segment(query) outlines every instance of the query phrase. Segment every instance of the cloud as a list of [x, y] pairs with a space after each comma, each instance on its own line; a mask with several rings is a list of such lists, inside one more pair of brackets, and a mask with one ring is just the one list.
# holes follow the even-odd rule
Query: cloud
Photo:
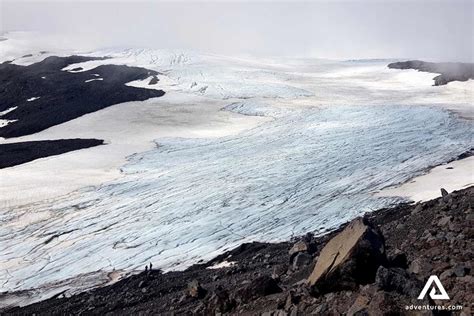
[[4, 0], [1, 8], [2, 31], [21, 30], [34, 31], [56, 36], [58, 40], [73, 46], [86, 49], [115, 46], [126, 47], [175, 48], [193, 49], [226, 54], [305, 56], [331, 58], [379, 58], [400, 57], [442, 60], [473, 60], [473, 1], [318, 1], [306, 2], [292, 1], [278, 2], [218, 1], [210, 2], [188, 1], [167, 2], [163, 1], [32, 1]]

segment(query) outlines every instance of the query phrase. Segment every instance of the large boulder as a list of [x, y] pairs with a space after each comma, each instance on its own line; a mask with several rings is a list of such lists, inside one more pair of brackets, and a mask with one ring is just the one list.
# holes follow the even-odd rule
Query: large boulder
[[386, 262], [386, 257], [383, 237], [380, 232], [370, 225], [363, 218], [358, 218], [353, 221], [341, 232], [329, 241], [321, 251], [317, 262], [312, 273], [308, 279], [308, 283], [312, 290], [313, 294], [323, 294], [329, 292], [350, 289], [354, 289], [360, 284], [374, 283], [376, 273], [378, 267]]

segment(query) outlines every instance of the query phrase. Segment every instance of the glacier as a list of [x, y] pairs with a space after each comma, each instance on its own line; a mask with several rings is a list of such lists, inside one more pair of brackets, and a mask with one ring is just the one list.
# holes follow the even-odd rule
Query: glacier
[[[211, 139], [163, 138], [156, 140], [156, 147], [148, 152], [134, 154], [122, 169], [125, 176], [97, 187], [84, 188], [60, 198], [23, 207], [14, 211], [0, 211], [0, 218], [5, 224], [1, 230], [2, 262], [16, 262], [2, 272], [3, 287], [10, 291], [33, 288], [46, 284], [58, 283], [73, 276], [88, 275], [96, 271], [134, 271], [149, 262], [164, 270], [182, 269], [199, 260], [208, 259], [243, 242], [258, 240], [277, 241], [311, 231], [321, 234], [358, 215], [400, 201], [400, 199], [375, 197], [374, 193], [385, 187], [403, 182], [433, 166], [455, 157], [472, 144], [472, 125], [449, 112], [435, 107], [395, 105], [382, 106], [357, 105], [295, 109], [279, 113], [272, 110], [273, 120], [236, 135]], [[22, 227], [15, 227], [16, 218], [25, 214], [35, 215], [40, 219]]]
[[[106, 284], [121, 275], [137, 272], [150, 262], [165, 271], [185, 268], [249, 241], [279, 241], [311, 231], [322, 234], [361, 214], [402, 201], [400, 197], [378, 196], [382, 189], [405, 182], [435, 166], [454, 158], [472, 147], [472, 121], [460, 119], [460, 115], [472, 119], [472, 81], [432, 88], [432, 74], [386, 69], [387, 61], [343, 61], [279, 58], [242, 58], [173, 50], [113, 50], [97, 51], [82, 55], [112, 57], [106, 60], [69, 65], [64, 71], [90, 70], [102, 64], [119, 64], [144, 67], [159, 72], [157, 85], [148, 86], [149, 79], [132, 81], [126, 85], [166, 90], [163, 98], [119, 104], [56, 126], [21, 139], [25, 141], [71, 137], [98, 137], [107, 141], [108, 145], [40, 160], [0, 171], [0, 234], [0, 282], [3, 291], [13, 292], [30, 302], [63, 292], [71, 293]], [[15, 59], [14, 63], [28, 65], [52, 54], [35, 53], [32, 57]], [[0, 306], [9, 300], [0, 295]]]

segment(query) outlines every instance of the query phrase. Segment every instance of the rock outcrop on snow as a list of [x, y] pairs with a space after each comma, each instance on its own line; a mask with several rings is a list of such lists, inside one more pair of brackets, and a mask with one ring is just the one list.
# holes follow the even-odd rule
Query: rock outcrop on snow
[[83, 62], [107, 59], [103, 57], [96, 57], [74, 56], [64, 57], [50, 56], [39, 62], [26, 66], [22, 66], [6, 62], [0, 64], [0, 113], [9, 109], [15, 109], [2, 115], [0, 119], [10, 121], [8, 125], [0, 128], [0, 137], [8, 138], [29, 135], [93, 112], [103, 109], [112, 105], [130, 101], [142, 101], [150, 98], [163, 96], [165, 92], [160, 90], [131, 87], [124, 84], [136, 80], [145, 79], [151, 76], [156, 76], [158, 72], [144, 68], [121, 65], [101, 65], [91, 70], [79, 71], [65, 71], [64, 68], [70, 65]]
[[428, 62], [417, 60], [412, 60], [408, 61], [390, 63], [387, 67], [394, 69], [413, 69], [424, 72], [438, 73], [441, 74], [433, 78], [435, 86], [445, 85], [452, 81], [466, 81], [470, 79], [474, 79], [474, 64], [470, 63], [458, 63], [450, 62], [440, 63]]
[[103, 140], [93, 139], [77, 139], [64, 139], [54, 140], [32, 141], [20, 142], [14, 143], [0, 144], [0, 169], [10, 167], [28, 162], [37, 159], [57, 155], [71, 151], [105, 144]]

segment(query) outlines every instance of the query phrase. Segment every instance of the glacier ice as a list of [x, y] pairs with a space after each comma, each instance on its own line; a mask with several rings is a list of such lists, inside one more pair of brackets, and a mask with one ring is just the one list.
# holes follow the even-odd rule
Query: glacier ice
[[[119, 271], [131, 272], [149, 262], [166, 270], [183, 268], [201, 259], [208, 259], [243, 242], [255, 240], [277, 241], [309, 231], [322, 233], [362, 213], [397, 202], [399, 198], [379, 197], [372, 195], [385, 187], [406, 181], [430, 167], [455, 157], [472, 146], [472, 123], [460, 120], [442, 107], [465, 113], [472, 105], [472, 82], [455, 83], [442, 87], [431, 88], [431, 74], [386, 69], [386, 61], [351, 62], [281, 59], [256, 60], [169, 50], [134, 50], [97, 50], [92, 56], [111, 56], [108, 60], [69, 65], [64, 72], [81, 66], [84, 71], [106, 63], [142, 66], [159, 72], [160, 87], [170, 92], [167, 97], [179, 96], [179, 102], [172, 102], [162, 111], [151, 101], [135, 107], [146, 107], [147, 111], [139, 112], [124, 104], [109, 109], [111, 123], [102, 123], [100, 115], [84, 117], [54, 130], [59, 135], [87, 126], [91, 133], [101, 133], [103, 127], [113, 142], [123, 136], [127, 145], [147, 142], [151, 139], [129, 138], [123, 133], [113, 134], [117, 126], [138, 135], [146, 130], [156, 138], [156, 149], [133, 155], [122, 169], [122, 177], [97, 187], [85, 187], [76, 192], [16, 208], [0, 209], [0, 282], [6, 291], [53, 287], [58, 291], [70, 288], [82, 290], [88, 286], [103, 284], [102, 272]], [[198, 106], [203, 124], [229, 124], [228, 112], [221, 112], [210, 121], [207, 115], [220, 109], [250, 116], [273, 117], [260, 125], [237, 135], [209, 139], [163, 138], [159, 135], [190, 135], [176, 132], [175, 121], [184, 126], [197, 114], [189, 109], [197, 104], [200, 99]], [[158, 118], [169, 118], [165, 132], [138, 124], [144, 118], [149, 124], [163, 124]], [[127, 85], [152, 88], [147, 80], [133, 81]], [[49, 55], [40, 55], [16, 62], [27, 64]], [[205, 126], [198, 136], [213, 134], [214, 130]], [[81, 173], [84, 178], [90, 174], [84, 168], [65, 175]], [[187, 114], [179, 117], [172, 112], [176, 108]], [[35, 169], [36, 164], [23, 170], [23, 175]]]
[[[472, 145], [472, 125], [439, 108], [393, 104], [384, 106], [339, 106], [319, 108], [298, 108], [275, 115], [275, 119], [237, 135], [212, 139], [165, 138], [155, 140], [158, 146], [150, 151], [132, 156], [122, 170], [125, 176], [96, 188], [86, 188], [63, 197], [35, 204], [14, 211], [0, 210], [3, 225], [0, 229], [0, 262], [15, 263], [1, 269], [0, 278], [4, 280], [3, 288], [9, 291], [32, 288], [100, 270], [109, 271], [113, 269], [131, 271], [151, 262], [157, 267], [165, 269], [181, 269], [200, 259], [208, 259], [216, 254], [246, 241], [258, 240], [277, 241], [310, 231], [321, 233], [365, 212], [389, 205], [399, 199], [375, 197], [371, 194], [387, 186], [403, 182], [433, 166], [454, 157]], [[26, 214], [38, 217], [28, 225], [18, 226], [17, 218]], [[261, 105], [258, 110], [265, 112], [265, 106]]]

